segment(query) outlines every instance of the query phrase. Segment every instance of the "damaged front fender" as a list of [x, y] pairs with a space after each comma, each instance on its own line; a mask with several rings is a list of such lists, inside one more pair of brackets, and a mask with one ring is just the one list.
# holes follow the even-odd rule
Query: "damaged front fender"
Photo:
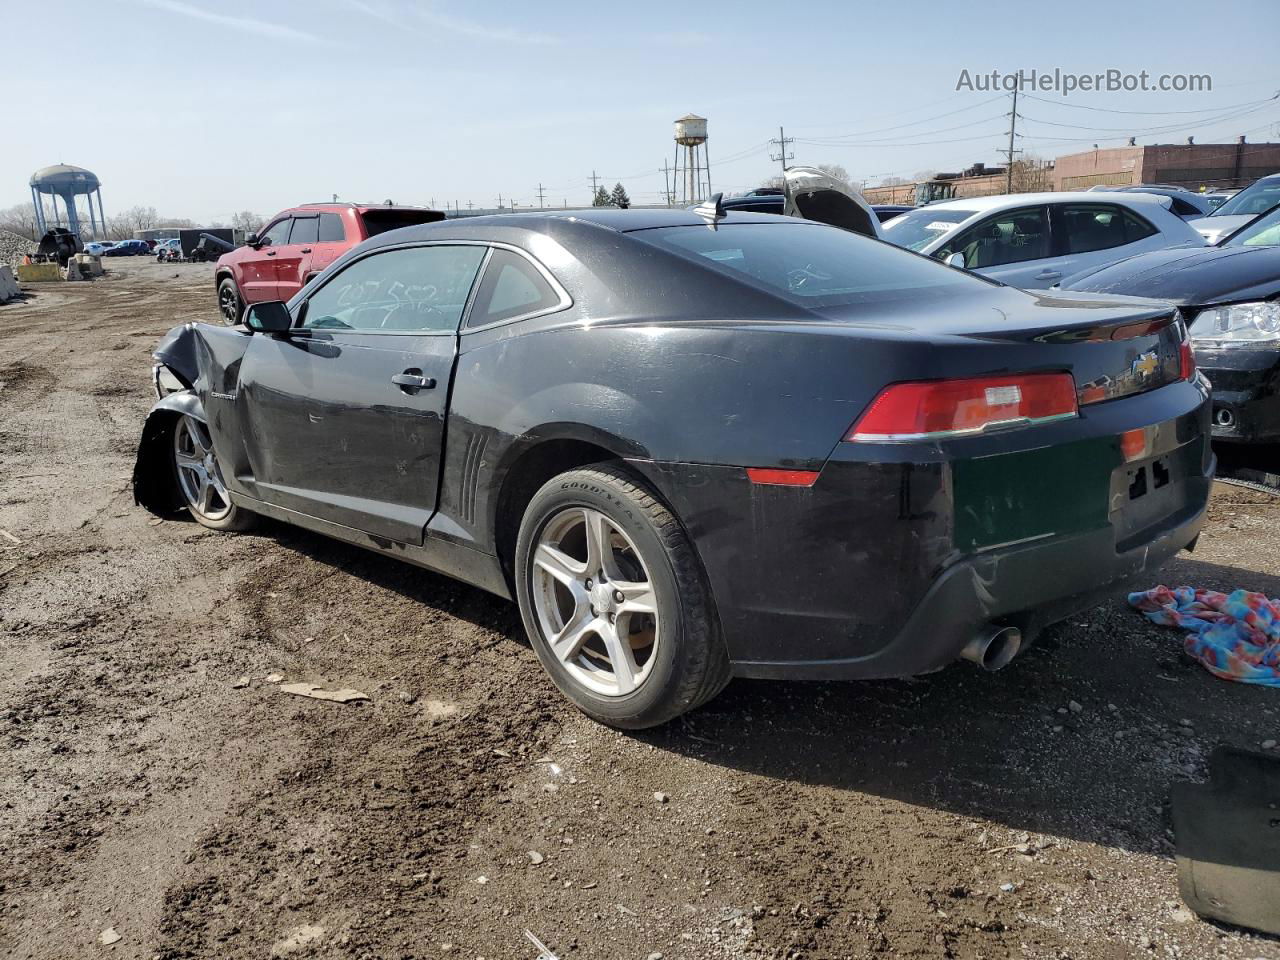
[[200, 399], [194, 392], [184, 391], [166, 396], [155, 404], [147, 416], [138, 446], [132, 481], [134, 502], [157, 516], [167, 516], [186, 508], [176, 481], [171, 450], [174, 423], [181, 415], [189, 415], [204, 422], [206, 418]]

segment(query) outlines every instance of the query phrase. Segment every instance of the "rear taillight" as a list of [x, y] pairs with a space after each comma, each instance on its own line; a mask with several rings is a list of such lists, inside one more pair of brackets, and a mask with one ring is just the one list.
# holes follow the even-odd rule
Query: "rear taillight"
[[1194, 380], [1196, 375], [1196, 363], [1192, 343], [1189, 337], [1184, 336], [1179, 347], [1179, 375], [1182, 380]]
[[1068, 373], [1043, 373], [937, 381], [900, 383], [884, 388], [844, 439], [851, 442], [905, 442], [939, 439], [977, 434], [990, 429], [1017, 427], [1077, 416], [1076, 384]]

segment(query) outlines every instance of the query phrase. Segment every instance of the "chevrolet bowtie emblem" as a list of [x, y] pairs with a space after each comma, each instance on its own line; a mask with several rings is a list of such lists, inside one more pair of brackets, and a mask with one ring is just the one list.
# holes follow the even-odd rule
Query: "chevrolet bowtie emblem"
[[1145, 379], [1149, 377], [1154, 373], [1158, 366], [1158, 359], [1155, 351], [1151, 351], [1141, 355], [1134, 360], [1131, 365], [1131, 372], [1140, 379]]

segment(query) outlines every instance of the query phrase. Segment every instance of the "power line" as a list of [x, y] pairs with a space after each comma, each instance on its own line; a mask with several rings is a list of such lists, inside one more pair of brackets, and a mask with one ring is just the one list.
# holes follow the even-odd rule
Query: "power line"
[[1161, 111], [1137, 111], [1100, 107], [1057, 101], [1039, 97], [1032, 94], [1024, 94], [1026, 98], [1053, 105], [1101, 112], [1121, 114], [1154, 116], [1163, 115], [1181, 115], [1211, 112], [1215, 110], [1233, 110], [1241, 107], [1258, 105], [1277, 99], [1280, 95], [1280, 91], [1268, 98], [1224, 107], [1216, 106], [1193, 110]]
[[[859, 146], [864, 144], [890, 140], [897, 140], [901, 137], [888, 137], [849, 142], [844, 138], [796, 138], [796, 142], [819, 145], [832, 146]], [[970, 127], [1008, 116], [1007, 112], [998, 114], [946, 128], [918, 134], [905, 134], [909, 136], [930, 136]]]
[[[840, 140], [845, 139], [856, 139], [872, 134], [886, 132], [927, 123], [973, 109], [1002, 99], [1006, 95], [1002, 93], [962, 108], [919, 120], [876, 129], [866, 130], [856, 133], [819, 137], [818, 139]], [[941, 131], [931, 131], [936, 133]]]

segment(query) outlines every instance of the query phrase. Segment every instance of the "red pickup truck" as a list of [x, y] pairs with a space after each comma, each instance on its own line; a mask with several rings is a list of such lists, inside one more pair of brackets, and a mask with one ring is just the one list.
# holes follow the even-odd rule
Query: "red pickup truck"
[[313, 277], [348, 250], [371, 236], [402, 227], [445, 219], [443, 212], [424, 208], [385, 205], [321, 204], [303, 205], [280, 212], [258, 233], [249, 235], [246, 245], [223, 255], [217, 262], [215, 273], [218, 307], [225, 323], [238, 324], [247, 304], [265, 301], [288, 301]]

